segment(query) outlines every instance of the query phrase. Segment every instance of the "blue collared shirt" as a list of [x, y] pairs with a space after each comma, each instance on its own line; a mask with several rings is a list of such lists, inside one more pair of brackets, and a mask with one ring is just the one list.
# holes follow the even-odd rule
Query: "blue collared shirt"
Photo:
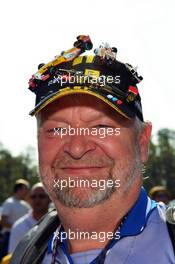
[[[158, 264], [175, 264], [175, 258], [171, 242], [169, 236], [164, 216], [165, 207], [152, 201], [147, 195], [145, 190], [142, 188], [138, 199], [127, 215], [120, 229], [120, 239], [111, 239], [104, 264]], [[95, 264], [94, 260], [100, 253], [102, 249], [89, 250], [85, 252], [75, 253], [69, 255], [68, 250], [66, 250], [66, 243], [64, 242], [59, 246], [57, 258], [61, 264]], [[48, 251], [42, 263], [43, 264], [50, 264], [51, 262], [53, 238], [49, 242]]]

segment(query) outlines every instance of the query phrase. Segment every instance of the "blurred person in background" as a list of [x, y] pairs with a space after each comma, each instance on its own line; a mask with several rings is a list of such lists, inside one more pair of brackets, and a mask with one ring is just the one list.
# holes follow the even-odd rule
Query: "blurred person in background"
[[150, 198], [158, 202], [162, 202], [166, 204], [168, 204], [170, 200], [170, 195], [167, 189], [165, 188], [167, 187], [161, 186], [155, 186], [152, 188], [151, 189], [149, 193]]
[[32, 209], [31, 211], [16, 221], [12, 227], [10, 235], [9, 246], [9, 253], [12, 253], [21, 239], [29, 230], [31, 228], [35, 225], [38, 221], [42, 217], [48, 212], [48, 208], [50, 203], [50, 200], [44, 188], [42, 183], [36, 183], [32, 188], [30, 194], [30, 202]]
[[28, 213], [31, 207], [30, 206], [25, 200], [28, 194], [29, 190], [29, 182], [23, 179], [19, 179], [15, 182], [13, 190], [14, 194], [10, 197], [5, 200], [2, 206], [1, 218], [2, 234], [3, 238], [1, 242], [0, 251], [0, 259], [7, 254], [10, 231], [13, 224], [13, 223], [21, 217]]

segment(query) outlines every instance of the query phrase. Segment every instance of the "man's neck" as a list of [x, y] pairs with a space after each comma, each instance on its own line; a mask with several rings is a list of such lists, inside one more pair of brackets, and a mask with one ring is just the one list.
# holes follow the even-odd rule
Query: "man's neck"
[[[58, 212], [59, 217], [63, 225], [65, 231], [68, 235], [70, 231], [75, 233], [86, 232], [90, 235], [88, 236], [91, 237], [91, 234], [95, 232], [99, 238], [99, 234], [103, 232], [106, 236], [110, 233], [114, 233], [119, 226], [123, 218], [129, 210], [134, 204], [138, 197], [139, 192], [132, 192], [128, 197], [117, 199], [117, 196], [113, 195], [110, 199], [103, 203], [98, 205], [91, 208], [72, 208], [64, 207], [58, 200], [55, 204]], [[90, 250], [90, 249], [103, 248], [107, 244], [109, 240], [107, 238], [103, 243], [98, 239], [69, 239], [69, 247], [71, 253]]]
[[17, 200], [21, 200], [21, 198], [19, 194], [16, 193], [12, 196]]
[[47, 214], [48, 211], [39, 212], [33, 211], [32, 214], [33, 218], [37, 221], [41, 219], [41, 217], [42, 217], [46, 214]]

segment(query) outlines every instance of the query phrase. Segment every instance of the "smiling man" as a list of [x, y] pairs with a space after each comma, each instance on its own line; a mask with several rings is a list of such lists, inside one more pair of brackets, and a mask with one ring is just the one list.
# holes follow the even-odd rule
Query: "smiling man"
[[[138, 121], [132, 121], [128, 120], [116, 113], [108, 106], [104, 104], [100, 104], [100, 100], [90, 95], [70, 95], [61, 99], [60, 102], [56, 101], [45, 108], [39, 116], [38, 127], [38, 134], [40, 165], [41, 175], [45, 175], [43, 179], [45, 185], [54, 198], [60, 209], [61, 203], [67, 207], [84, 208], [94, 207], [94, 211], [98, 209], [93, 206], [97, 205], [111, 197], [113, 193], [123, 199], [127, 192], [133, 191], [131, 187], [134, 183], [135, 187], [140, 189], [141, 179], [136, 175], [140, 172], [141, 166], [141, 162], [139, 152], [140, 149], [138, 139], [140, 133]], [[89, 136], [77, 135], [70, 136], [68, 131], [61, 139], [60, 135], [55, 134], [54, 127], [66, 130], [70, 126], [75, 128], [80, 127], [89, 129]], [[147, 149], [147, 143], [150, 133], [150, 124], [146, 124], [143, 132], [145, 138], [140, 139], [142, 142], [142, 158], [144, 162]], [[65, 187], [59, 188], [59, 184], [53, 184], [57, 180], [62, 181], [67, 179], [71, 179], [75, 181], [75, 187], [73, 188], [67, 184]], [[106, 181], [106, 187], [103, 191], [98, 188], [98, 183], [101, 179]], [[108, 128], [112, 128], [111, 132], [120, 126], [120, 135], [116, 135], [111, 133], [107, 134]], [[99, 137], [99, 131], [102, 127], [106, 129], [106, 135], [103, 139]], [[116, 209], [122, 201], [121, 200], [114, 197]], [[110, 185], [116, 180], [120, 180], [120, 185], [116, 189], [114, 184]], [[80, 189], [77, 184], [84, 183], [80, 180], [89, 181]], [[97, 135], [91, 134], [93, 128], [97, 130]], [[97, 184], [93, 189], [92, 183], [96, 180]], [[137, 196], [137, 191], [133, 193]]]
[[[142, 168], [148, 157], [148, 150], [151, 131], [151, 123], [143, 121], [142, 109], [137, 84], [142, 78], [131, 65], [119, 62], [116, 58], [116, 49], [108, 47], [99, 47], [97, 55], [84, 56], [75, 55], [72, 51], [63, 53], [58, 57], [58, 61], [50, 64], [48, 68], [44, 66], [31, 78], [29, 87], [36, 95], [36, 105], [30, 114], [36, 116], [38, 132], [39, 166], [42, 181], [57, 209], [50, 213], [32, 230], [24, 238], [17, 248], [10, 263], [34, 263], [89, 264], [102, 263], [109, 264], [113, 263], [142, 264], [157, 263], [161, 264], [175, 263], [173, 248], [164, 217], [164, 208], [150, 199], [142, 186]], [[87, 39], [79, 43], [78, 48], [83, 51]], [[103, 48], [103, 56], [100, 56], [100, 48]], [[103, 83], [99, 80], [103, 77]]]

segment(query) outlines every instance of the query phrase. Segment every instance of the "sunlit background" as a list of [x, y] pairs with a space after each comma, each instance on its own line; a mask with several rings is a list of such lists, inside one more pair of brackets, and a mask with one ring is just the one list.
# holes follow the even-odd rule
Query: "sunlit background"
[[103, 42], [108, 42], [109, 44], [118, 48], [118, 59], [124, 62], [128, 62], [135, 66], [139, 66], [138, 71], [144, 78], [139, 87], [142, 98], [144, 116], [146, 120], [151, 120], [153, 124], [153, 135], [161, 128], [165, 128], [175, 129], [174, 115], [175, 95], [174, 79], [175, 43], [174, 31], [175, 21], [175, 2], [172, 0], [135, 0], [82, 1], [35, 0], [25, 1], [20, 0], [12, 1], [1, 1], [0, 8], [0, 43], [1, 47], [0, 52], [0, 71], [1, 75], [0, 90], [0, 142], [6, 147], [15, 155], [21, 152], [29, 145], [36, 148], [37, 144], [36, 137], [36, 125], [35, 118], [28, 115], [29, 112], [34, 106], [35, 95], [28, 90], [28, 80], [37, 70], [38, 63], [50, 61], [63, 50], [71, 48], [77, 36], [81, 34], [89, 34], [94, 44], [94, 48], [99, 46]]

